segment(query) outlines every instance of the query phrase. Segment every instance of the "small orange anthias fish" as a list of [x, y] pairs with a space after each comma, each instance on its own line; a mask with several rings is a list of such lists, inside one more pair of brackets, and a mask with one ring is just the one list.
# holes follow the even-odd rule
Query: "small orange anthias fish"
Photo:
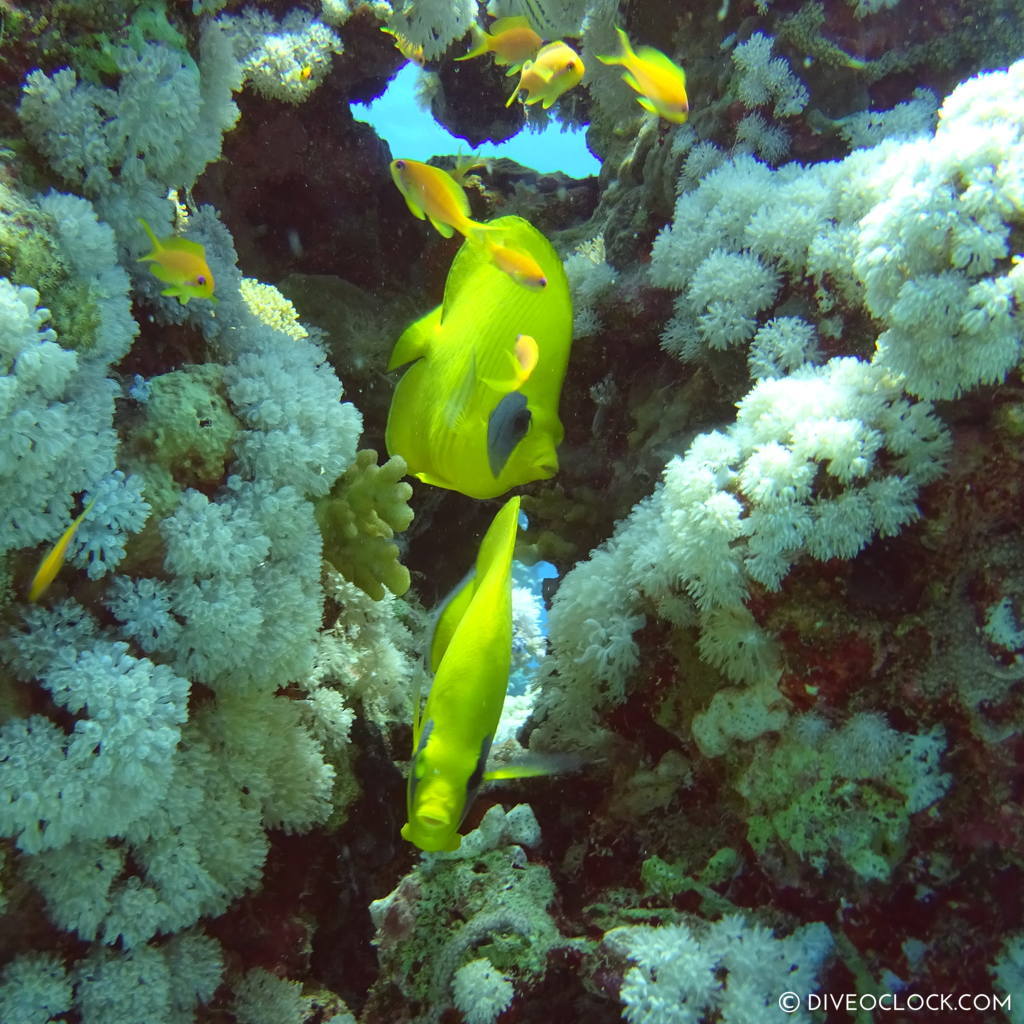
[[483, 31], [478, 25], [473, 24], [474, 47], [456, 61], [465, 61], [490, 52], [495, 55], [495, 64], [509, 67], [506, 75], [516, 74], [525, 62], [533, 57], [543, 44], [543, 39], [535, 32], [526, 18], [521, 15], [497, 19], [490, 27], [490, 32]]
[[524, 102], [530, 104], [541, 102], [545, 109], [549, 108], [559, 97], [579, 83], [585, 71], [584, 63], [578, 54], [563, 41], [556, 41], [543, 46], [534, 59], [526, 61], [522, 68], [519, 82], [506, 103], [510, 107], [521, 91], [529, 94]]
[[512, 350], [508, 355], [507, 371], [498, 376], [481, 377], [482, 381], [489, 387], [503, 395], [517, 391], [529, 380], [539, 361], [540, 353], [538, 344], [533, 336], [521, 333], [517, 335]]
[[192, 298], [207, 299], [215, 303], [214, 290], [214, 279], [206, 260], [205, 249], [201, 244], [171, 235], [163, 240], [158, 239], [145, 220], [139, 217], [139, 223], [145, 230], [153, 247], [150, 253], [140, 258], [138, 262], [149, 262], [152, 275], [169, 286], [160, 293], [166, 296], [176, 296], [183, 305]]
[[543, 289], [547, 283], [543, 270], [529, 254], [504, 245], [500, 235], [492, 236], [489, 226], [471, 219], [468, 197], [460, 183], [444, 169], [413, 160], [397, 159], [391, 163], [391, 174], [409, 209], [418, 219], [427, 219], [444, 238], [452, 237], [456, 230], [473, 244], [482, 246], [495, 266], [510, 276], [518, 285], [534, 290]]
[[547, 280], [541, 267], [530, 254], [496, 243], [488, 242], [484, 235], [484, 243], [492, 263], [521, 286], [534, 290], [543, 289], [547, 284]]
[[403, 196], [410, 211], [420, 219], [427, 219], [442, 236], [448, 238], [456, 231], [468, 237], [480, 226], [469, 217], [470, 210], [468, 198], [462, 186], [445, 170], [428, 164], [406, 159], [395, 159], [390, 166], [392, 179]]
[[638, 93], [637, 102], [646, 110], [672, 123], [684, 123], [688, 117], [688, 99], [685, 86], [685, 74], [683, 69], [655, 47], [641, 46], [634, 52], [627, 36], [621, 28], [616, 27], [621, 49], [617, 55], [598, 55], [598, 60], [609, 65], [620, 65], [624, 68], [623, 80]]
[[28, 592], [28, 600], [35, 603], [45, 593], [64, 564], [69, 545], [82, 522], [93, 506], [94, 501], [90, 501], [83, 511], [75, 518], [53, 547], [44, 557], [30, 584]]

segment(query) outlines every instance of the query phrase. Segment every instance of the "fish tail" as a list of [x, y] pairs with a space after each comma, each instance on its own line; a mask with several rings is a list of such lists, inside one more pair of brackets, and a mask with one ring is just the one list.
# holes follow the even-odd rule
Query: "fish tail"
[[489, 51], [490, 36], [480, 28], [480, 26], [474, 22], [471, 26], [471, 31], [473, 38], [473, 44], [472, 49], [462, 56], [454, 59], [457, 61], [463, 61], [484, 55]]
[[160, 249], [160, 242], [148, 224], [142, 217], [137, 218], [139, 224], [142, 226], [155, 250]]
[[621, 27], [615, 25], [615, 30], [617, 34], [620, 46], [620, 52], [612, 55], [597, 55], [597, 59], [608, 65], [625, 65], [634, 55], [628, 36]]
[[489, 254], [496, 248], [501, 245], [501, 238], [497, 228], [489, 224], [470, 220], [468, 230], [464, 233], [467, 240], [470, 244], [478, 246], [486, 250]]

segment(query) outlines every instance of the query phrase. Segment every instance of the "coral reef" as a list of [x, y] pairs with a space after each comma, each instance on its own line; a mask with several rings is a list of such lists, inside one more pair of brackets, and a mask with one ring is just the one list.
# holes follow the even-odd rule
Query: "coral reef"
[[[1024, 549], [1019, 520], [1024, 501], [1024, 11], [1019, 0], [734, 0], [690, 8], [662, 0], [492, 0], [492, 17], [526, 17], [545, 41], [568, 40], [587, 70], [549, 110], [504, 103], [514, 84], [490, 60], [458, 61], [487, 19], [473, 0], [312, 0], [301, 2], [109, 0], [0, 8], [0, 957], [0, 1020], [14, 1024], [486, 1024], [582, 1021], [670, 1024], [791, 1020], [939, 1019], [928, 998], [947, 993], [963, 1020], [1019, 1021], [1024, 969]], [[522, 217], [550, 241], [571, 293], [573, 340], [564, 385], [549, 411], [566, 427], [555, 478], [527, 483], [511, 595], [512, 668], [503, 721], [468, 754], [471, 792], [458, 850], [421, 855], [401, 838], [411, 733], [426, 747], [443, 707], [421, 718], [435, 613], [476, 552], [495, 503], [407, 481], [401, 457], [379, 462], [394, 379], [385, 369], [395, 339], [440, 303], [458, 245], [409, 215], [387, 169], [397, 156], [351, 106], [378, 96], [407, 57], [421, 64], [428, 110], [409, 101], [409, 121], [434, 117], [472, 141], [582, 125], [602, 171], [584, 182], [499, 158], [471, 168], [450, 152], [432, 161], [460, 178], [474, 222]], [[492, 450], [539, 429], [529, 394], [552, 370], [518, 347], [517, 310], [537, 293], [501, 275], [512, 360], [466, 409], [479, 366], [442, 396], [426, 387], [409, 433], [427, 437], [425, 410], [475, 439], [484, 476]], [[662, 121], [600, 56], [615, 52], [618, 26], [657, 71], [653, 46], [686, 70], [687, 123]], [[143, 219], [184, 261], [185, 303], [154, 276]], [[522, 253], [494, 253], [485, 227], [467, 243], [484, 276]], [[463, 295], [466, 334], [487, 333], [486, 302]], [[44, 561], [56, 571], [41, 593], [29, 584]]]

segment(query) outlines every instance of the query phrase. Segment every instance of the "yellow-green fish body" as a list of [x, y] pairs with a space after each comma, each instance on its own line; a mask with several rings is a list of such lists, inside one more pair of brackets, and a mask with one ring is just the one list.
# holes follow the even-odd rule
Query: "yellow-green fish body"
[[641, 46], [634, 52], [627, 36], [621, 28], [616, 27], [621, 49], [620, 53], [615, 55], [598, 55], [598, 60], [609, 65], [620, 65], [624, 68], [623, 80], [638, 93], [637, 102], [645, 109], [673, 123], [684, 123], [688, 117], [688, 100], [685, 84], [685, 71], [665, 54], [653, 47]]
[[150, 262], [150, 271], [158, 280], [169, 285], [160, 294], [167, 296], [176, 296], [183, 305], [193, 298], [208, 299], [213, 302], [217, 301], [213, 294], [214, 288], [214, 279], [206, 260], [205, 247], [199, 243], [175, 236], [158, 239], [146, 221], [139, 217], [138, 222], [144, 229], [153, 247], [151, 252], [139, 258], [139, 262]]
[[50, 551], [43, 558], [30, 584], [27, 597], [30, 602], [36, 602], [45, 593], [64, 564], [69, 545], [82, 522], [95, 503], [91, 501], [66, 529]]
[[538, 51], [536, 58], [523, 64], [518, 84], [506, 103], [508, 108], [522, 91], [529, 94], [524, 101], [527, 105], [542, 102], [543, 109], [548, 109], [559, 97], [579, 83], [585, 71], [584, 63], [578, 54], [562, 40], [547, 44]]
[[[572, 311], [567, 279], [559, 257], [547, 239], [528, 222], [518, 217], [504, 217], [485, 225], [501, 237], [504, 245], [529, 255], [541, 269], [547, 284], [539, 289], [525, 288], [493, 264], [486, 246], [467, 241], [458, 251], [447, 278], [443, 304], [407, 328], [395, 345], [388, 369], [411, 363], [393, 394], [386, 430], [387, 450], [406, 459], [410, 473], [427, 483], [459, 491], [473, 498], [491, 498], [530, 481], [551, 477], [558, 468], [556, 449], [564, 434], [557, 410], [571, 343]], [[537, 350], [529, 355], [530, 371], [520, 382], [509, 370], [522, 360], [522, 335], [532, 338]], [[493, 385], [506, 380], [511, 390], [503, 393]]]
[[430, 654], [435, 677], [423, 711], [414, 716], [413, 755], [407, 790], [408, 819], [400, 834], [423, 851], [455, 850], [460, 844], [459, 828], [485, 774], [486, 761], [503, 706], [510, 671], [512, 634], [511, 567], [521, 501], [517, 495], [503, 505], [484, 534], [472, 573], [446, 605], [437, 622]]

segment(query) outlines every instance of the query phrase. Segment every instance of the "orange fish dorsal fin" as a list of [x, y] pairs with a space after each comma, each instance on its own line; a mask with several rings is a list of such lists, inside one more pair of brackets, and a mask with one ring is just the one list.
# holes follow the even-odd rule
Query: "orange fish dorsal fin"
[[438, 168], [442, 177], [438, 180], [441, 186], [456, 204], [461, 213], [468, 218], [471, 212], [468, 197], [463, 187], [452, 174], [443, 169]]
[[203, 245], [197, 242], [175, 236], [171, 236], [161, 242], [161, 248], [166, 251], [175, 251], [187, 254], [205, 262], [205, 250]]
[[663, 52], [653, 47], [647, 46], [640, 46], [636, 52], [637, 57], [671, 78], [685, 80], [685, 73], [681, 67]]
[[515, 16], [509, 16], [496, 19], [489, 27], [491, 35], [499, 35], [510, 30], [523, 29], [534, 31], [529, 21], [525, 16], [519, 15]]

